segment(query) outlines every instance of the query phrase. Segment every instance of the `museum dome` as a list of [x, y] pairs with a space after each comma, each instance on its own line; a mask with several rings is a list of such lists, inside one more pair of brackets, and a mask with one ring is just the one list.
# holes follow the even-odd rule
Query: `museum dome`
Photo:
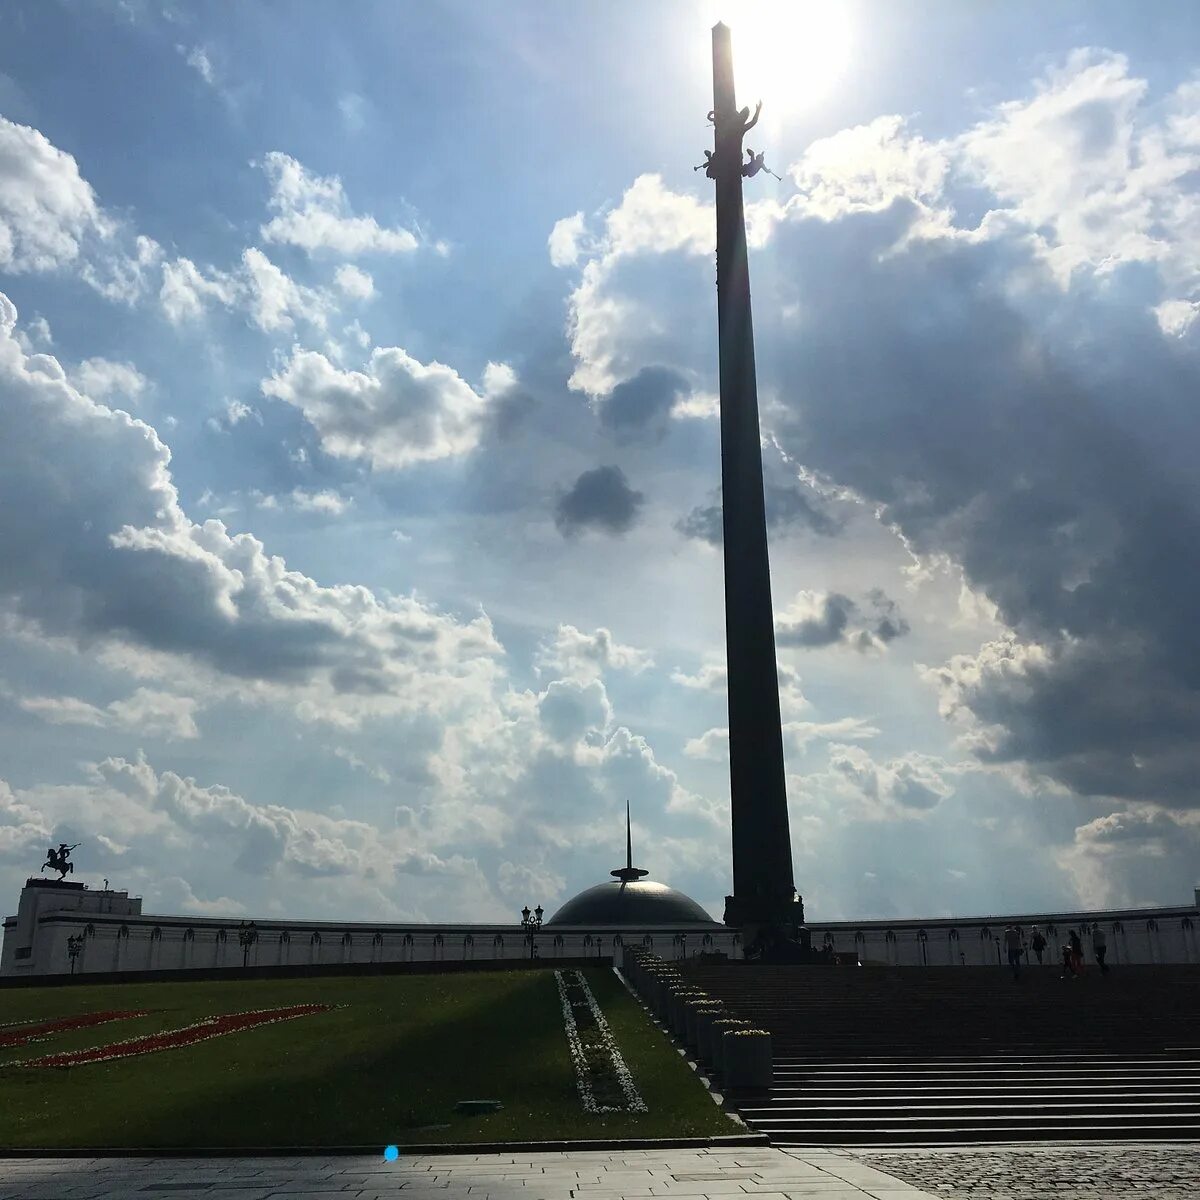
[[666, 885], [645, 879], [619, 879], [592, 886], [570, 899], [546, 922], [547, 926], [586, 926], [639, 925], [660, 926], [715, 925], [714, 918], [695, 901], [683, 893]]
[[647, 871], [632, 867], [631, 823], [627, 802], [627, 866], [610, 871], [615, 880], [591, 887], [570, 899], [546, 922], [546, 926], [601, 926], [624, 925], [659, 926], [714, 925], [718, 924], [706, 910], [685, 894], [666, 885], [645, 879]]

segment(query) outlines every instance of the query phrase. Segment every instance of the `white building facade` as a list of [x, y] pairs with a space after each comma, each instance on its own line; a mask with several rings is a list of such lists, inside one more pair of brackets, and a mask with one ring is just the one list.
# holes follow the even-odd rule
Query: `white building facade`
[[0, 978], [123, 972], [317, 966], [355, 964], [567, 958], [621, 958], [622, 946], [634, 941], [666, 957], [685, 957], [702, 951], [740, 956], [741, 935], [720, 924], [549, 926], [528, 932], [519, 924], [404, 924], [223, 918], [143, 914], [141, 899], [122, 891], [94, 890], [78, 885], [31, 879], [22, 891], [17, 916], [5, 918]]
[[[124, 891], [91, 889], [83, 885], [31, 878], [22, 891], [16, 916], [5, 918], [0, 978], [58, 975], [366, 964], [611, 957], [619, 964], [626, 945], [647, 946], [665, 958], [684, 958], [707, 952], [742, 958], [740, 932], [713, 921], [560, 923], [556, 918], [532, 933], [518, 924], [402, 924], [224, 918], [143, 914], [141, 899]], [[810, 927], [814, 947], [829, 945], [870, 965], [995, 967], [1005, 958], [1000, 939], [1007, 924], [1020, 925], [1028, 945], [1035, 925], [1046, 936], [1045, 964], [1055, 966], [1072, 930], [1079, 931], [1090, 958], [1094, 924], [1106, 932], [1109, 964], [1200, 963], [1200, 891], [1193, 905], [1089, 912], [1031, 913], [981, 918], [813, 923]]]
[[1072, 931], [1079, 933], [1087, 959], [1093, 959], [1093, 927], [1103, 931], [1109, 967], [1123, 964], [1200, 963], [1200, 889], [1193, 905], [1067, 912], [1037, 912], [997, 916], [908, 920], [818, 923], [810, 924], [813, 947], [832, 946], [833, 950], [857, 955], [862, 963], [898, 966], [995, 966], [1007, 963], [1002, 934], [1010, 924], [1020, 927], [1027, 952], [1026, 965], [1038, 965], [1031, 946], [1034, 929], [1040, 930], [1047, 943], [1043, 955], [1044, 965], [1058, 966]]

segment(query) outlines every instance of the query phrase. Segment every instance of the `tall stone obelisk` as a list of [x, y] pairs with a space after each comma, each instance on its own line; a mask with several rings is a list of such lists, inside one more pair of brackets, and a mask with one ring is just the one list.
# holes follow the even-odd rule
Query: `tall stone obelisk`
[[721, 449], [734, 894], [726, 899], [725, 923], [745, 928], [747, 943], [764, 926], [787, 931], [797, 915], [788, 816], [770, 578], [743, 193], [743, 136], [759, 116], [736, 108], [730, 30], [722, 22], [713, 27], [714, 148], [705, 172], [715, 180], [716, 198]]

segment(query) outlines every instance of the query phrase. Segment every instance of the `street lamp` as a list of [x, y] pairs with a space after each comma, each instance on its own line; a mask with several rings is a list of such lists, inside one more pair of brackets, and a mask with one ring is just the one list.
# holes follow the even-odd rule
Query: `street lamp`
[[76, 961], [82, 950], [85, 939], [82, 934], [75, 936], [69, 936], [67, 939], [67, 951], [70, 961], [70, 972], [72, 976], [75, 974], [76, 965]]
[[522, 928], [530, 948], [530, 956], [531, 962], [535, 957], [535, 933], [541, 928], [544, 909], [539, 905], [531, 912], [527, 905], [522, 908]]
[[250, 948], [258, 939], [258, 932], [255, 922], [242, 921], [239, 927], [238, 935], [239, 942], [243, 949], [243, 967], [247, 968]]

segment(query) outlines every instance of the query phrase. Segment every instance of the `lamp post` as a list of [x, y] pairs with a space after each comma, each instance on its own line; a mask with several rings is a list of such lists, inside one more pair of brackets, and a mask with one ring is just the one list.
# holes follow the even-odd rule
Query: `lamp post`
[[84, 943], [84, 935], [71, 936], [67, 937], [67, 951], [70, 962], [70, 974], [74, 976], [76, 968], [76, 961], [82, 950]]
[[247, 922], [243, 921], [239, 926], [238, 935], [239, 942], [243, 950], [243, 968], [247, 967], [250, 947], [258, 941], [258, 931], [254, 921]]
[[530, 948], [530, 961], [536, 957], [535, 950], [535, 935], [542, 925], [543, 909], [539, 904], [532, 912], [527, 905], [522, 910], [522, 927]]

